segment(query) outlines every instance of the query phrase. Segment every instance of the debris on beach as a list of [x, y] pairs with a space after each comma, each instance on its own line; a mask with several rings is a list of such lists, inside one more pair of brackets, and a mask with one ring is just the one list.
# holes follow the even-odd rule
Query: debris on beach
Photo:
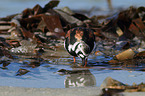
[[[144, 83], [136, 84], [135, 83], [131, 85], [125, 84], [124, 84], [121, 82], [114, 79], [110, 77], [107, 77], [103, 82], [101, 85], [102, 93], [102, 94], [108, 94], [109, 92], [110, 96], [112, 94], [118, 94], [122, 92], [145, 92], [145, 84]], [[104, 96], [106, 95], [102, 95]]]
[[[102, 16], [100, 19], [100, 16], [94, 16], [90, 17], [86, 15], [77, 12], [66, 7], [59, 9], [56, 8], [60, 1], [54, 1], [52, 0], [43, 7], [38, 4], [32, 8], [27, 8], [22, 11], [22, 13], [11, 15], [6, 17], [0, 18], [0, 56], [1, 57], [5, 56], [11, 59], [16, 59], [15, 56], [26, 55], [31, 55], [31, 58], [35, 58], [42, 59], [54, 57], [63, 57], [62, 54], [56, 54], [57, 51], [60, 50], [63, 45], [64, 35], [65, 37], [65, 32], [72, 28], [77, 27], [85, 27], [89, 28], [93, 30], [96, 37], [96, 44], [97, 46], [94, 51], [96, 56], [100, 53], [106, 57], [109, 56], [114, 58], [104, 63], [113, 66], [123, 64], [122, 66], [125, 67], [125, 65], [129, 66], [133, 66], [137, 64], [145, 65], [145, 22], [145, 7], [137, 7], [139, 8], [131, 7], [121, 11], [112, 15]], [[36, 64], [32, 63], [28, 66], [35, 67], [40, 66]], [[7, 64], [3, 66], [8, 66]], [[138, 70], [143, 70], [142, 68]]]
[[28, 71], [30, 70], [20, 68], [17, 73], [16, 76], [20, 76], [25, 74], [31, 71]]

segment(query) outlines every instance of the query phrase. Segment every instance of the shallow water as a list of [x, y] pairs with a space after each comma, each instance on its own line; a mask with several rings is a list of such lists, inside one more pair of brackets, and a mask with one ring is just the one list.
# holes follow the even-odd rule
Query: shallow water
[[[132, 67], [128, 68], [124, 68], [119, 65], [114, 67], [113, 67], [107, 63], [107, 61], [112, 59], [112, 57], [96, 56], [90, 56], [89, 59], [89, 64], [94, 66], [92, 66], [88, 68], [83, 68], [75, 67], [73, 62], [73, 58], [70, 56], [58, 56], [58, 58], [51, 57], [51, 59], [46, 58], [48, 59], [45, 61], [41, 62], [40, 66], [33, 68], [27, 65], [30, 61], [27, 59], [17, 60], [10, 62], [10, 64], [4, 68], [0, 64], [0, 86], [11, 86], [26, 87], [45, 88], [49, 87], [50, 88], [62, 88], [75, 87], [96, 86], [100, 86], [105, 78], [110, 76], [111, 77], [123, 83], [131, 85], [134, 83], [138, 84], [142, 82], [145, 82], [145, 73], [141, 71], [133, 71], [140, 68], [143, 68], [143, 66], [139, 66], [134, 68]], [[6, 1], [1, 1], [0, 6], [0, 17], [5, 17], [3, 16], [11, 15], [17, 13], [19, 13], [26, 8], [32, 8], [37, 4], [41, 4], [39, 5], [43, 6], [49, 1], [47, 0], [13, 0], [13, 2], [9, 2], [12, 0], [4, 0]], [[62, 0], [57, 8], [61, 8], [65, 6], [69, 6], [71, 9], [78, 10], [89, 10], [93, 7], [97, 8], [104, 13], [109, 12], [108, 7], [106, 1], [107, 0], [80, 0], [76, 1], [72, 0]], [[114, 8], [127, 8], [132, 5], [135, 6], [144, 6], [145, 4], [145, 0], [112, 0], [113, 9]], [[62, 70], [60, 69], [73, 70], [82, 70], [80, 74], [61, 74], [56, 71]], [[26, 69], [30, 71], [24, 75], [20, 76], [16, 76], [17, 73], [20, 68]], [[94, 8], [92, 12], [93, 15], [98, 15], [102, 13], [96, 13]], [[124, 70], [112, 70], [109, 68], [121, 68]], [[81, 63], [81, 59], [77, 58], [77, 63]], [[64, 53], [63, 55], [67, 54], [68, 53]]]
[[[138, 71], [124, 70], [112, 70], [108, 69], [111, 67], [109, 65], [105, 65], [105, 63], [93, 63], [94, 65], [94, 67], [84, 68], [75, 67], [72, 65], [76, 65], [73, 62], [71, 57], [67, 58], [52, 59], [44, 62], [38, 67], [34, 68], [33, 68], [29, 66], [25, 63], [30, 61], [24, 60], [21, 63], [19, 60], [19, 63], [15, 61], [16, 62], [11, 62], [6, 68], [2, 68], [2, 66], [1, 65], [0, 72], [0, 77], [1, 79], [0, 86], [10, 86], [25, 87], [44, 88], [61, 88], [78, 87], [97, 86], [99, 87], [105, 79], [107, 77], [111, 77], [125, 84], [127, 84], [131, 85], [134, 83], [138, 84], [145, 81], [145, 72]], [[79, 73], [69, 74], [62, 74], [59, 72], [58, 71], [62, 69], [71, 70], [79, 70]], [[17, 72], [20, 68], [29, 70], [31, 72], [26, 73], [25, 75], [17, 76]], [[94, 59], [100, 60], [100, 62], [103, 57], [101, 56], [99, 56]], [[76, 62], [81, 63], [80, 59], [78, 57]], [[91, 59], [89, 59], [89, 63], [95, 62]], [[70, 62], [67, 61], [69, 60]]]

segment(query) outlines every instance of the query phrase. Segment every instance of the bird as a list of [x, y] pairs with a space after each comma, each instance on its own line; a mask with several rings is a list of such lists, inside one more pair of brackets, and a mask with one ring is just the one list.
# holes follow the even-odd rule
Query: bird
[[74, 62], [76, 62], [75, 57], [80, 57], [82, 60], [82, 66], [86, 67], [87, 66], [87, 62], [89, 54], [90, 54], [95, 47], [96, 45], [95, 41], [95, 37], [94, 33], [91, 29], [83, 27], [76, 27], [74, 28], [73, 28], [67, 31], [65, 35], [64, 46], [64, 47], [67, 51], [69, 54], [73, 56]]

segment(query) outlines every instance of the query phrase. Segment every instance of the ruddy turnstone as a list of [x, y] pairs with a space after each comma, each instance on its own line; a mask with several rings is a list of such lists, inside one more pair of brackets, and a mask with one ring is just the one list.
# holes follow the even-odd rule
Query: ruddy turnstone
[[92, 30], [87, 28], [81, 27], [78, 27], [71, 29], [68, 31], [67, 32], [65, 38], [64, 46], [68, 53], [74, 57], [74, 63], [75, 61], [75, 57], [80, 57], [82, 60], [82, 65], [85, 66], [87, 65], [87, 59], [89, 55], [92, 51], [95, 46], [95, 36]]

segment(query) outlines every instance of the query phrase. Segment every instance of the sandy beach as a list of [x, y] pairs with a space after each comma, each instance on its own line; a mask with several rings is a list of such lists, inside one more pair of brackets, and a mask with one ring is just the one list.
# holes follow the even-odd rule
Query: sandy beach
[[[0, 89], [0, 96], [100, 96], [101, 92], [100, 88], [96, 87], [79, 88], [29, 88], [19, 87], [15, 87], [1, 86]], [[123, 92], [125, 93], [120, 93], [122, 94], [117, 96], [145, 96], [145, 93], [143, 92]]]
[[16, 87], [12, 87], [2, 86], [4, 87], [0, 87], [0, 96], [96, 96], [100, 94], [100, 89], [95, 87], [87, 88], [53, 88], [55, 89], [51, 88], [30, 88]]

